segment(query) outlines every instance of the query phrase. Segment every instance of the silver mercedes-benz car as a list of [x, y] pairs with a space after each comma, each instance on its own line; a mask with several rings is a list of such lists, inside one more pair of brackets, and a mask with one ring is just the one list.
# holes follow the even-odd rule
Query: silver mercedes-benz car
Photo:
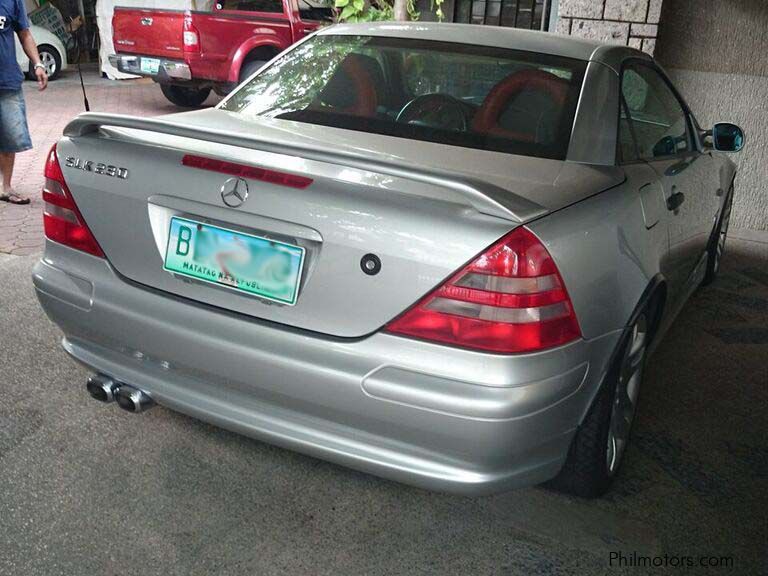
[[47, 159], [44, 187], [46, 248], [32, 278], [42, 307], [63, 332], [65, 351], [94, 372], [86, 387], [94, 398], [140, 413], [156, 403], [243, 434], [384, 477], [432, 489], [477, 495], [542, 482], [582, 497], [603, 494], [615, 477], [628, 441], [647, 356], [692, 292], [717, 274], [728, 225], [736, 166], [718, 152], [738, 152], [745, 138], [737, 125], [720, 123], [705, 131], [658, 64], [640, 51], [542, 33], [467, 25], [387, 23], [333, 26], [314, 34], [268, 63], [215, 108], [153, 119], [85, 113], [71, 122]]

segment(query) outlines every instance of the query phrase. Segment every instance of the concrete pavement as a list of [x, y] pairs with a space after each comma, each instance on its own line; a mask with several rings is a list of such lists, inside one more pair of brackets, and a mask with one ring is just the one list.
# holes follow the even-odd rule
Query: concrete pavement
[[[199, 575], [218, 574], [300, 575], [631, 574], [765, 574], [767, 569], [768, 433], [768, 241], [731, 240], [721, 279], [694, 295], [650, 362], [632, 442], [622, 474], [608, 497], [591, 502], [565, 497], [537, 487], [491, 497], [465, 498], [430, 493], [372, 477], [228, 433], [159, 407], [139, 417], [89, 400], [83, 387], [87, 372], [69, 360], [58, 345], [60, 334], [46, 319], [36, 303], [29, 278], [34, 257], [0, 257], [0, 523], [0, 575]], [[636, 556], [665, 557], [732, 557], [732, 566], [683, 570], [630, 566]], [[626, 561], [622, 567], [609, 559], [620, 552]]]

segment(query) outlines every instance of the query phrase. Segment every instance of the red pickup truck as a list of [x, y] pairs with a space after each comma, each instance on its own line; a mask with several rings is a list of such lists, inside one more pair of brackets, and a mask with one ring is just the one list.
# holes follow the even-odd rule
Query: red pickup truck
[[309, 0], [224, 0], [215, 4], [211, 12], [116, 7], [112, 23], [115, 54], [110, 56], [111, 63], [122, 72], [149, 77], [159, 83], [164, 95], [177, 106], [192, 107], [201, 105], [213, 90], [222, 96], [283, 50], [324, 24], [331, 16], [330, 9], [311, 4]]

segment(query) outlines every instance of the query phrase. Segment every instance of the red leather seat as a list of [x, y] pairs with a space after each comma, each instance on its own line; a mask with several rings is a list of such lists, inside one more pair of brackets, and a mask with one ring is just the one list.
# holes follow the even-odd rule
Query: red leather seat
[[494, 87], [486, 97], [483, 103], [473, 119], [472, 129], [477, 132], [525, 142], [536, 142], [536, 134], [503, 127], [500, 123], [501, 118], [515, 98], [525, 91], [536, 91], [547, 95], [561, 111], [565, 104], [568, 94], [568, 82], [550, 73], [532, 69], [518, 71], [510, 75]]
[[375, 116], [379, 103], [379, 97], [377, 87], [381, 87], [384, 82], [384, 77], [379, 64], [376, 60], [368, 56], [353, 53], [347, 56], [338, 68], [322, 92], [320, 99], [323, 103], [332, 107], [334, 111], [357, 116], [370, 117]]

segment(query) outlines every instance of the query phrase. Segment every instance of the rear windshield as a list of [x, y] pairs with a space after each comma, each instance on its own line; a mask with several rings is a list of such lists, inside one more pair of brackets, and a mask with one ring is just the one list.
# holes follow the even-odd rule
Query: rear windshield
[[364, 36], [320, 35], [309, 40], [286, 54], [242, 87], [221, 105], [222, 109], [253, 117], [261, 116], [464, 147], [564, 160], [586, 63], [582, 61], [535, 53], [454, 43]]

